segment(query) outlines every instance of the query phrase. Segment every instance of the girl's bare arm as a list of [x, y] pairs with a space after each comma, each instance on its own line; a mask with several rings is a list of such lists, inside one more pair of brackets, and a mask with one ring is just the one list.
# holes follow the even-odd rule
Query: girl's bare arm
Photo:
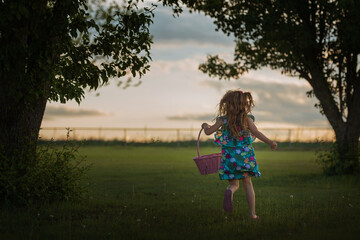
[[206, 123], [204, 123], [202, 124], [202, 128], [203, 128], [206, 135], [209, 135], [213, 133], [219, 129], [222, 125], [223, 124], [222, 120], [221, 120], [218, 118], [215, 123], [214, 125], [210, 125]]
[[271, 140], [268, 138], [262, 133], [258, 130], [253, 121], [249, 116], [248, 121], [248, 125], [251, 132], [254, 135], [259, 139], [264, 142], [270, 145], [271, 149], [274, 150], [277, 148], [277, 144], [276, 142]]

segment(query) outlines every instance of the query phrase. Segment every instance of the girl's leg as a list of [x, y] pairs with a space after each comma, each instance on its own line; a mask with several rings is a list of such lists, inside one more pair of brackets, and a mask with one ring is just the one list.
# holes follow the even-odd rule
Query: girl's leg
[[239, 188], [239, 180], [235, 179], [231, 179], [233, 180], [229, 180], [229, 186], [226, 188], [232, 191], [232, 193], [235, 193]]
[[239, 180], [233, 179], [235, 180], [229, 180], [229, 185], [226, 190], [224, 194], [224, 200], [223, 204], [224, 210], [228, 212], [232, 212], [233, 210], [233, 193], [237, 191], [239, 187]]
[[242, 179], [244, 190], [245, 188], [247, 202], [248, 202], [250, 213], [250, 218], [255, 219], [259, 217], [255, 214], [255, 194], [252, 183], [251, 178], [252, 177], [247, 177], [243, 179]]

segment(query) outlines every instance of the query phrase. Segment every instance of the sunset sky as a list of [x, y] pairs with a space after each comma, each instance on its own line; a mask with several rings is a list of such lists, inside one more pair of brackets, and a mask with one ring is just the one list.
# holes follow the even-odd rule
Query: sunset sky
[[[196, 13], [191, 14], [186, 11], [177, 18], [173, 18], [171, 9], [159, 6], [155, 11], [154, 22], [150, 30], [153, 37], [151, 70], [141, 79], [142, 83], [136, 87], [130, 87], [124, 90], [116, 86], [116, 80], [108, 86], [101, 88], [96, 92], [87, 92], [85, 97], [80, 106], [74, 101], [63, 104], [52, 102], [48, 103], [42, 127], [163, 127], [198, 128], [203, 121], [211, 122], [215, 115], [216, 106], [226, 90], [238, 88], [252, 93], [255, 100], [254, 116], [259, 127], [329, 127], [327, 121], [314, 106], [316, 99], [308, 99], [305, 92], [311, 89], [306, 81], [284, 76], [277, 71], [266, 69], [250, 72], [238, 80], [227, 81], [210, 78], [198, 70], [198, 64], [205, 62], [207, 54], [218, 54], [226, 59], [231, 60], [234, 49], [234, 39], [216, 31], [211, 19], [203, 15]], [[134, 79], [134, 84], [138, 83], [138, 79]]]

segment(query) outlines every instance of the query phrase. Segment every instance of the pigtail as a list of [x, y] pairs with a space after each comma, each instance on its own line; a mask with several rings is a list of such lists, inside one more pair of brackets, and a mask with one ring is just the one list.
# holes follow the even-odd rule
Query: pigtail
[[247, 111], [249, 114], [254, 106], [254, 103], [253, 98], [250, 92], [245, 92], [244, 94], [246, 98], [246, 105]]
[[244, 100], [243, 104], [244, 104], [243, 108], [245, 109], [244, 113], [241, 118], [241, 125], [243, 130], [248, 131], [249, 126], [248, 125], [248, 115], [251, 111], [254, 105], [254, 104], [252, 96], [250, 92], [246, 92], [242, 94], [244, 95]]

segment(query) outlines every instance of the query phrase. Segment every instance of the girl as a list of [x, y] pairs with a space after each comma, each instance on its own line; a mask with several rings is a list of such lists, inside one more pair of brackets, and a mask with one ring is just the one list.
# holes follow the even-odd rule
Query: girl
[[222, 146], [222, 158], [219, 171], [220, 180], [229, 180], [229, 185], [224, 194], [224, 199], [223, 206], [225, 211], [233, 212], [233, 194], [239, 189], [239, 179], [241, 179], [246, 193], [246, 197], [249, 207], [251, 219], [257, 219], [258, 217], [255, 212], [255, 195], [251, 179], [252, 176], [259, 177], [261, 174], [255, 158], [254, 151], [251, 144], [255, 139], [255, 137], [268, 144], [273, 151], [277, 148], [277, 143], [269, 139], [257, 129], [254, 123], [254, 117], [250, 114], [251, 110], [254, 105], [252, 97], [249, 92], [243, 92], [239, 90], [230, 90], [224, 95], [219, 104], [218, 115], [215, 124], [212, 126], [206, 123], [201, 124], [205, 134], [209, 135], [215, 132], [215, 143]]

